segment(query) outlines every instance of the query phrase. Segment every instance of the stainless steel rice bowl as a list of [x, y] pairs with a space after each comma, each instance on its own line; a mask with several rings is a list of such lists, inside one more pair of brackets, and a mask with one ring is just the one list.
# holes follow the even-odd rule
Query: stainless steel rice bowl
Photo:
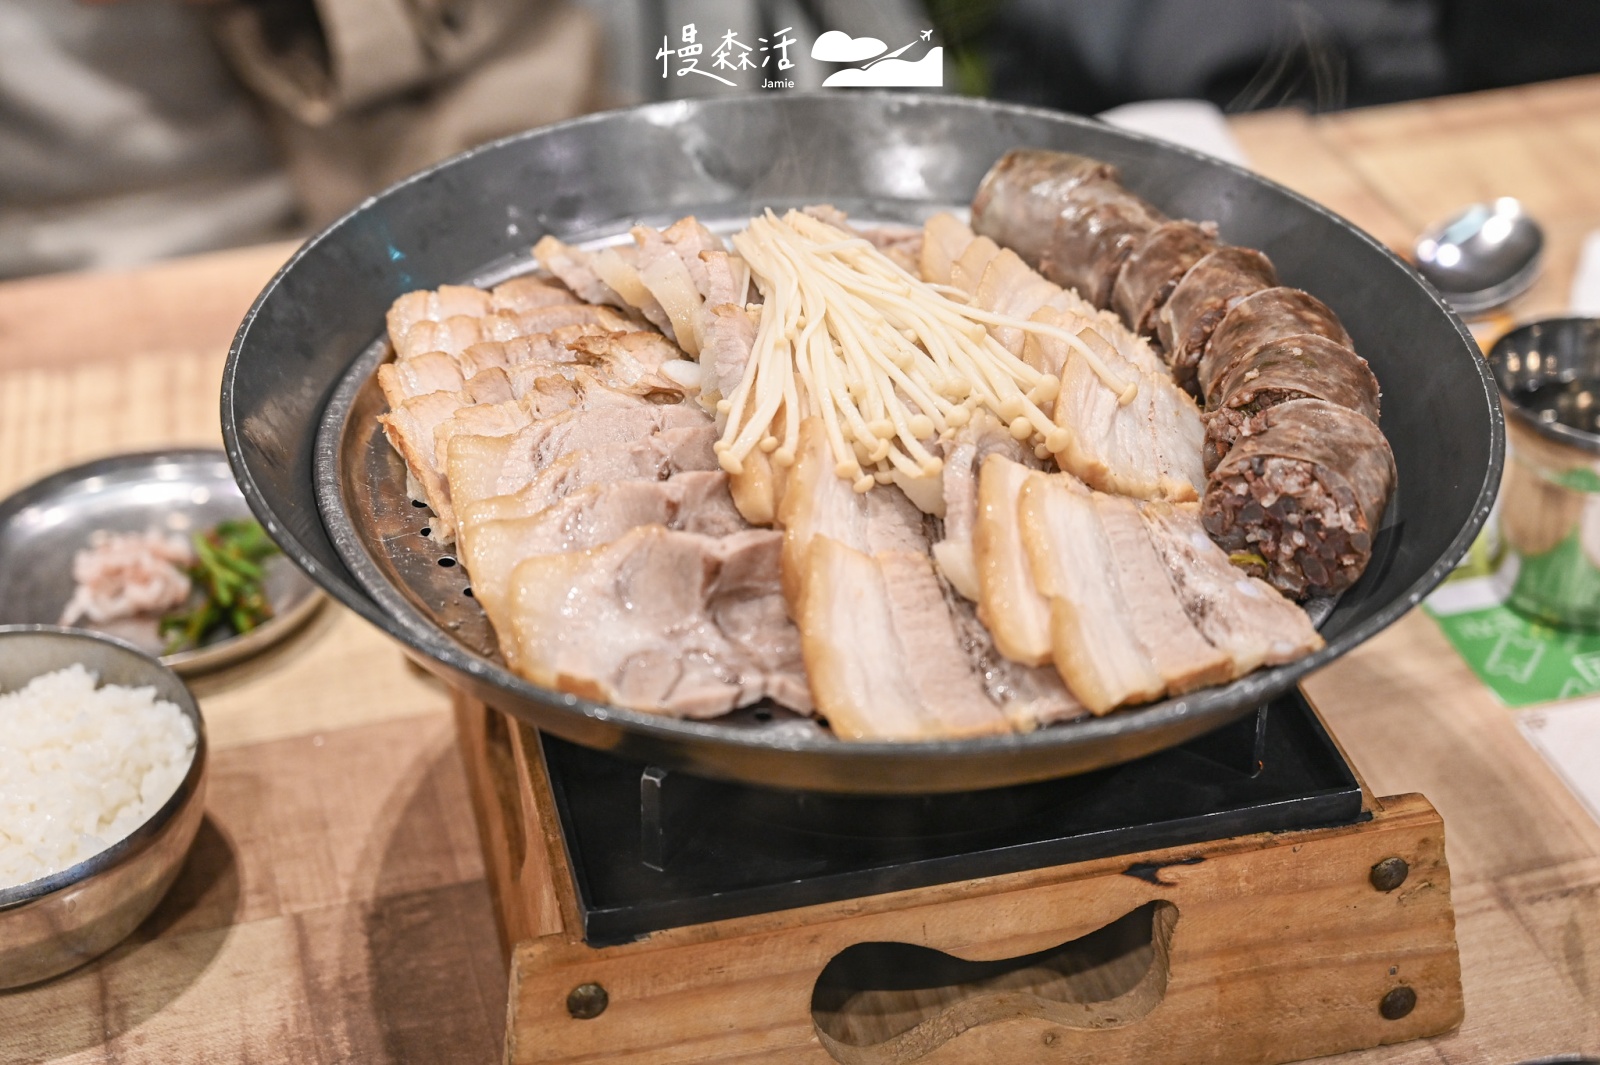
[[174, 882], [193, 842], [203, 814], [208, 754], [202, 718], [193, 696], [174, 672], [140, 650], [107, 636], [47, 626], [0, 626], [0, 693], [16, 690], [37, 676], [78, 664], [98, 675], [99, 683], [154, 688], [157, 698], [176, 704], [195, 728], [196, 740], [192, 761], [176, 792], [147, 820], [124, 839], [68, 868], [21, 885], [0, 888], [0, 990], [40, 982], [85, 964], [119, 944], [151, 913]]

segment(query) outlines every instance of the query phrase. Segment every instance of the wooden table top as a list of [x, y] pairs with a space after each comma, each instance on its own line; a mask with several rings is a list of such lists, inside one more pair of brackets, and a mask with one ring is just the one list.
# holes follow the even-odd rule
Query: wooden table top
[[[445, 691], [367, 624], [331, 603], [306, 629], [266, 658], [196, 682], [214, 749], [207, 819], [174, 893], [132, 938], [99, 962], [42, 986], [0, 996], [0, 1062], [486, 1062], [498, 1059], [507, 989]], [[1311, 680], [1307, 686], [1355, 764], [1378, 794], [1423, 791], [1445, 816], [1468, 1012], [1462, 1029], [1445, 1037], [1345, 1056], [1359, 1063], [1505, 1063], [1547, 1054], [1600, 1051], [1600, 828], [1516, 731], [1512, 716], [1480, 685], [1427, 618], [1416, 612]], [[218, 443], [217, 396], [224, 351], [248, 303], [293, 248], [274, 245], [165, 263], [129, 273], [51, 277], [0, 284], [0, 495], [63, 465], [111, 452], [169, 444]], [[1232, 127], [1258, 169], [1346, 215], [1398, 249], [1436, 217], [1470, 201], [1509, 193], [1523, 199], [1548, 229], [1547, 273], [1514, 312], [1524, 316], [1563, 309], [1581, 238], [1600, 222], [1600, 77], [1312, 118], [1290, 111], [1238, 117]]]

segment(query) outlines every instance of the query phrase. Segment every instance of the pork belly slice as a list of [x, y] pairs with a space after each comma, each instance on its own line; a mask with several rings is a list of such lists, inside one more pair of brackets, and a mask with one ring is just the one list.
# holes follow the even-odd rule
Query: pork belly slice
[[662, 430], [710, 425], [710, 419], [700, 411], [681, 405], [652, 405], [635, 408], [623, 407], [569, 412], [539, 421], [516, 433], [497, 479], [497, 495], [514, 491], [529, 483], [540, 470], [562, 454], [581, 449], [623, 449]]
[[[1026, 320], [1062, 291], [1061, 287], [1043, 278], [1011, 250], [1002, 248], [987, 264], [972, 297], [972, 304], [982, 309]], [[1014, 355], [1021, 357], [1026, 334], [1016, 327], [989, 325], [988, 330], [995, 340]]]
[[[1038, 348], [1061, 362], [1061, 387], [1052, 412], [1055, 423], [1067, 431], [1067, 444], [1055, 455], [1062, 468], [1099, 490], [1136, 497], [1182, 501], [1198, 499], [1205, 483], [1202, 456], [1204, 427], [1198, 406], [1167, 375], [1139, 370], [1109, 347], [1097, 343], [1097, 353], [1119, 378], [1139, 384], [1136, 396], [1127, 403], [1103, 381], [1080, 353], [1054, 337], [1034, 337]], [[1059, 316], [1053, 320], [1068, 328], [1068, 320]]]
[[554, 305], [574, 303], [573, 293], [561, 285], [530, 276], [510, 279], [488, 291], [469, 286], [444, 285], [435, 290], [424, 290], [408, 293], [398, 298], [387, 313], [386, 323], [391, 343], [397, 347], [413, 326], [425, 321], [438, 323], [454, 317], [480, 317], [498, 311], [523, 312]]
[[611, 372], [624, 379], [637, 379], [652, 375], [659, 376], [667, 364], [684, 361], [684, 352], [661, 334], [643, 331], [592, 333], [576, 336], [565, 344], [577, 362], [607, 366]]
[[1010, 728], [1003, 714], [992, 704], [962, 650], [932, 566], [926, 556], [902, 551], [868, 555], [824, 535], [812, 539], [806, 562], [806, 596], [800, 626], [805, 663], [816, 705], [836, 734], [845, 739], [933, 739], [1001, 732]]
[[466, 381], [456, 359], [443, 352], [429, 352], [381, 365], [377, 372], [379, 385], [391, 409], [399, 407], [406, 399], [436, 391], [460, 391]]
[[976, 601], [980, 595], [980, 580], [974, 553], [974, 537], [980, 511], [980, 468], [990, 455], [999, 455], [1014, 463], [1037, 468], [1040, 464], [1030, 447], [1014, 439], [1005, 427], [987, 411], [975, 411], [968, 424], [955, 431], [945, 450], [940, 480], [943, 497], [943, 538], [933, 546], [932, 552], [942, 576], [965, 598]]
[[1166, 690], [1165, 680], [1136, 634], [1132, 610], [1120, 582], [1113, 551], [1092, 497], [1043, 477], [1032, 477], [1023, 485], [1018, 506], [1021, 533], [1035, 583], [1051, 607], [1052, 659], [1070, 691], [1091, 712], [1101, 716], [1120, 706], [1158, 699]]
[[[1167, 366], [1144, 338], [1128, 328], [1113, 312], [1098, 309], [1073, 291], [1047, 281], [1007, 248], [989, 260], [971, 302], [977, 307], [1017, 318], [1060, 326], [1064, 319], [1075, 332], [1087, 327], [1125, 359], [1143, 370], [1167, 375]], [[988, 326], [988, 331], [1003, 347], [1042, 371], [1059, 375], [1066, 345], [1051, 337], [1042, 343], [1023, 329], [1009, 326]]]
[[464, 366], [469, 364], [476, 367], [502, 366], [511, 371], [526, 363], [574, 362], [578, 358], [569, 345], [583, 337], [611, 334], [611, 329], [595, 324], [580, 324], [561, 327], [544, 332], [502, 341], [482, 341], [469, 346], [458, 357]]
[[503, 311], [476, 317], [453, 317], [439, 322], [423, 321], [413, 326], [396, 346], [397, 354], [402, 358], [430, 351], [443, 351], [451, 355], [459, 355], [472, 345], [487, 341], [504, 341], [538, 334], [573, 325], [597, 325], [611, 331], [625, 331], [634, 327], [630, 320], [610, 308], [577, 303], [547, 306], [521, 312]]
[[924, 223], [923, 237], [918, 264], [921, 280], [934, 284], [950, 285], [954, 264], [976, 238], [976, 234], [964, 223], [950, 213], [942, 212], [931, 217]]
[[627, 480], [592, 484], [569, 494], [536, 514], [469, 520], [463, 515], [461, 560], [473, 582], [475, 595], [497, 631], [507, 631], [510, 575], [521, 561], [534, 556], [590, 549], [614, 541], [639, 526], [653, 525], [710, 536], [725, 536], [748, 528], [732, 506], [724, 473], [690, 472], [666, 481]]
[[377, 418], [386, 437], [405, 462], [412, 483], [422, 491], [424, 500], [437, 517], [442, 529], [453, 529], [454, 517], [443, 469], [435, 460], [435, 430], [463, 407], [471, 405], [471, 397], [461, 392], [435, 391], [411, 398]]
[[532, 515], [557, 504], [563, 498], [590, 485], [628, 480], [665, 480], [686, 471], [714, 471], [718, 465], [712, 447], [717, 435], [712, 425], [686, 429], [668, 429], [619, 449], [581, 449], [559, 456], [516, 492], [503, 494], [498, 491], [499, 474], [511, 445], [507, 438], [458, 438], [452, 443], [450, 477], [459, 499], [462, 542], [468, 540], [476, 522]]
[[983, 275], [989, 264], [1002, 250], [993, 240], [985, 236], [976, 236], [966, 247], [952, 265], [949, 284], [971, 296], [975, 295]]
[[1089, 711], [1068, 691], [1054, 665], [1028, 666], [1008, 659], [1000, 652], [990, 632], [979, 619], [974, 605], [947, 587], [946, 601], [955, 625], [958, 640], [992, 703], [997, 706], [1015, 731], [1026, 732], [1058, 722], [1085, 716]]
[[814, 537], [823, 536], [868, 555], [886, 551], [928, 552], [928, 540], [923, 515], [902, 492], [881, 488], [857, 494], [849, 482], [838, 476], [822, 418], [813, 416], [802, 423], [799, 433], [795, 464], [791, 467], [777, 518], [784, 537], [781, 561], [783, 589], [796, 618], [801, 615], [810, 546]]
[[645, 525], [610, 543], [590, 550], [532, 557], [520, 563], [512, 574], [510, 634], [502, 634], [502, 646], [514, 646], [515, 670], [534, 683], [634, 709], [681, 717], [708, 718], [770, 697], [799, 711], [810, 709], [797, 631], [785, 615], [775, 577], [781, 537], [772, 531], [750, 531], [714, 538]]
[[618, 307], [627, 305], [621, 296], [597, 276], [591, 265], [592, 253], [566, 244], [552, 235], [545, 235], [533, 246], [533, 253], [540, 266], [556, 278], [582, 300], [591, 304], [607, 304]]
[[453, 415], [436, 426], [434, 432], [434, 465], [448, 475], [450, 442], [457, 436], [510, 436], [534, 424], [534, 419], [523, 405], [515, 400], [493, 403], [477, 403], [460, 407]]
[[554, 364], [544, 373], [533, 367], [522, 367], [512, 382], [512, 392], [535, 420], [553, 416], [569, 409], [595, 409], [603, 407], [634, 406], [678, 402], [683, 397], [680, 391], [637, 384], [626, 384], [601, 371], [582, 366]]
[[391, 344], [398, 350], [402, 341], [413, 327], [424, 321], [438, 322], [455, 317], [479, 317], [494, 310], [490, 293], [471, 286], [445, 285], [435, 290], [419, 290], [404, 294], [393, 302], [386, 315], [386, 327]]
[[702, 343], [702, 315], [706, 293], [711, 289], [708, 269], [701, 257], [702, 252], [725, 252], [722, 242], [691, 216], [680, 220], [662, 232], [647, 226], [635, 226], [630, 232], [638, 246], [638, 279], [665, 311], [671, 321], [674, 340], [692, 356], [698, 356]]
[[[1050, 604], [1036, 586], [1020, 526], [1019, 505], [1023, 486], [1032, 477], [1048, 476], [997, 453], [984, 458], [978, 482], [977, 513], [972, 545], [978, 587], [977, 614], [992, 635], [996, 648], [1009, 660], [1031, 666], [1043, 666], [1051, 661], [1052, 643]], [[1082, 493], [1088, 490], [1068, 474], [1051, 476]]]
[[713, 400], [730, 397], [744, 376], [752, 353], [757, 331], [758, 317], [731, 303], [713, 306], [708, 303], [703, 319], [702, 346], [699, 362], [704, 374], [701, 390], [702, 397]]
[[1168, 576], [1166, 565], [1156, 551], [1135, 502], [1121, 497], [1095, 493], [1091, 499], [1104, 534], [1135, 638], [1142, 644], [1170, 694], [1179, 694], [1232, 679], [1232, 664], [1228, 656], [1210, 643], [1192, 624]]
[[[656, 237], [664, 247], [683, 262], [701, 298], [709, 298], [711, 291], [709, 274], [705, 259], [712, 254], [726, 254], [726, 246], [723, 241], [691, 215], [679, 219], [659, 233], [647, 227], [634, 227], [635, 241], [640, 245], [642, 265], [647, 261], [646, 246], [654, 244]], [[642, 242], [638, 235], [640, 230], [647, 231]]]
[[602, 249], [594, 253], [587, 263], [590, 270], [622, 299], [618, 306], [630, 308], [669, 337], [674, 335], [671, 318], [640, 278], [638, 269], [639, 249], [632, 245], [619, 245]]
[[[637, 364], [618, 363], [607, 359], [597, 359], [591, 362], [527, 362], [511, 368], [508, 375], [509, 387], [514, 398], [525, 399], [538, 393], [551, 393], [552, 389], [575, 392], [584, 397], [599, 390], [649, 403], [678, 403], [691, 392], [688, 387], [663, 375], [639, 371]], [[581, 405], [596, 405], [585, 397]], [[528, 402], [544, 402], [536, 396]]]
[[[689, 424], [711, 433], [709, 419], [687, 407], [662, 407], [637, 400], [630, 405], [614, 405], [615, 396], [608, 393], [606, 405], [589, 405], [590, 393], [585, 395], [583, 405], [535, 420], [531, 415], [528, 395], [516, 405], [520, 411], [505, 410], [479, 414], [486, 428], [502, 417], [506, 425], [522, 423], [506, 432], [450, 432], [444, 444], [451, 499], [462, 509], [479, 500], [515, 492], [529, 484], [542, 469], [569, 452], [590, 449], [616, 453], [623, 459], [618, 468], [646, 470], [634, 476], [668, 476], [672, 468], [661, 448], [677, 446], [674, 436], [658, 442], [654, 439], [663, 428]], [[701, 434], [689, 447], [677, 447], [693, 468], [713, 469], [717, 463], [706, 458], [712, 437]]]
[[1231, 678], [1240, 677], [1263, 665], [1281, 665], [1323, 647], [1323, 641], [1304, 611], [1262, 580], [1245, 575], [1205, 533], [1196, 504], [1145, 503], [1139, 512], [1187, 615], [1205, 639], [1231, 658]]
[[465, 381], [461, 390], [470, 397], [474, 404], [493, 404], [509, 402], [517, 398], [511, 386], [509, 378], [504, 369], [499, 367], [491, 367], [475, 374]]
[[489, 291], [492, 310], [521, 312], [549, 306], [575, 303], [574, 292], [554, 280], [525, 275], [504, 281]]

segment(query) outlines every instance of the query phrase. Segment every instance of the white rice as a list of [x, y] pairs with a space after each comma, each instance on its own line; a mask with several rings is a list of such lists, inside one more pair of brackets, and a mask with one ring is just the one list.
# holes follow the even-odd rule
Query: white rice
[[179, 787], [193, 759], [196, 737], [192, 722], [174, 703], [156, 699], [154, 689], [109, 685], [96, 689], [97, 677], [79, 664], [35, 678], [21, 690], [0, 696], [0, 887], [20, 885], [72, 866], [123, 839], [153, 815]]

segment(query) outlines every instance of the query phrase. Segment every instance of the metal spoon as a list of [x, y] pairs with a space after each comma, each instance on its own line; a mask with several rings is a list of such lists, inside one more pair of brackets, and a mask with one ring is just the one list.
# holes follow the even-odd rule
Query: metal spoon
[[1540, 271], [1544, 241], [1543, 231], [1515, 198], [1501, 197], [1491, 202], [1475, 204], [1426, 230], [1417, 241], [1414, 249], [1418, 270], [1459, 314], [1476, 314], [1497, 307], [1530, 288]]

